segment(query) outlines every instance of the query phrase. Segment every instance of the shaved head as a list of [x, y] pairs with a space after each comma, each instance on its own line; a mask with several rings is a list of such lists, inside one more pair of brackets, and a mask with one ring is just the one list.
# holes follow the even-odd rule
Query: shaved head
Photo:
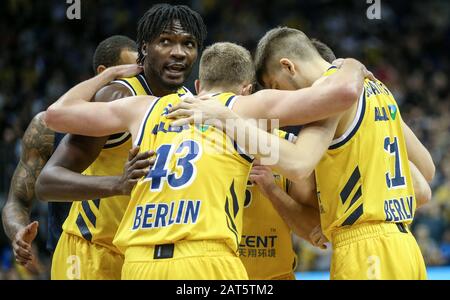
[[309, 60], [315, 59], [321, 56], [311, 41], [302, 31], [286, 27], [277, 27], [267, 32], [259, 42], [255, 54], [255, 61], [256, 75], [259, 82], [261, 82], [262, 77], [272, 65], [275, 65], [282, 58]]

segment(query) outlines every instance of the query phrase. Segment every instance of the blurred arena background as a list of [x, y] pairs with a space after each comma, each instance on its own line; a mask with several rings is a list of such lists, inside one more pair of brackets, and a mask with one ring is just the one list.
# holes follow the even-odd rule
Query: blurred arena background
[[[207, 45], [216, 41], [233, 41], [253, 50], [260, 37], [268, 30], [280, 24], [298, 28], [328, 44], [339, 57], [355, 57], [364, 63], [381, 80], [387, 84], [399, 103], [405, 120], [431, 152], [437, 168], [433, 185], [433, 201], [417, 213], [412, 228], [423, 253], [431, 279], [450, 277], [450, 251], [450, 100], [449, 75], [450, 63], [448, 53], [450, 46], [450, 2], [446, 0], [418, 1], [395, 1], [381, 0], [381, 19], [367, 19], [367, 10], [373, 1], [289, 0], [276, 1], [242, 0], [194, 0], [175, 2], [189, 5], [202, 15], [208, 28]], [[137, 20], [153, 4], [162, 1], [118, 0], [81, 1], [81, 20], [68, 20], [65, 13], [69, 5], [65, 0], [34, 1], [30, 0], [1, 0], [0, 8], [0, 208], [5, 203], [11, 177], [19, 158], [21, 136], [33, 116], [44, 109], [77, 82], [92, 77], [91, 57], [98, 42], [111, 35], [122, 34], [135, 38]], [[0, 279], [45, 279], [49, 277], [50, 258], [45, 249], [47, 204], [38, 202], [32, 213], [32, 219], [39, 220], [40, 226], [36, 245], [38, 249], [43, 271], [39, 276], [30, 275], [15, 266], [9, 241], [0, 228]], [[329, 270], [330, 252], [316, 249], [295, 238], [295, 244], [298, 255], [297, 279], [327, 279], [327, 273], [313, 273]], [[193, 88], [193, 81], [198, 74], [195, 69], [188, 87]]]

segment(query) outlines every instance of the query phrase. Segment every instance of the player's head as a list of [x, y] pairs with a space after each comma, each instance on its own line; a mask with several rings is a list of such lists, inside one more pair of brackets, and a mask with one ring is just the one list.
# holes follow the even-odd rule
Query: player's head
[[152, 80], [156, 80], [158, 85], [166, 89], [173, 90], [183, 85], [189, 75], [206, 38], [206, 27], [201, 16], [196, 12], [184, 5], [157, 4], [150, 8], [139, 21], [137, 30], [138, 56], [138, 63], [143, 65], [146, 74], [152, 77]]
[[268, 87], [287, 90], [292, 90], [310, 86], [317, 78], [317, 74], [311, 74], [319, 71], [316, 67], [327, 63], [320, 55], [317, 49], [308, 37], [300, 30], [284, 27], [278, 27], [267, 32], [258, 44], [255, 55], [255, 65], [258, 82], [265, 87]]
[[98, 74], [104, 71], [106, 68], [118, 65], [127, 64], [135, 64], [137, 59], [137, 46], [136, 42], [129, 38], [125, 36], [119, 35], [114, 35], [102, 41], [97, 47], [94, 54], [93, 61], [93, 68], [95, 73]]
[[233, 92], [242, 95], [246, 95], [251, 93], [253, 84], [255, 80], [255, 71], [254, 66], [250, 52], [243, 47], [233, 43], [225, 42], [220, 42], [207, 47], [203, 53], [200, 60], [199, 79], [194, 83], [198, 94], [204, 90], [209, 91], [213, 90], [219, 92]]
[[311, 41], [314, 46], [319, 53], [322, 58], [330, 64], [337, 59], [334, 53], [330, 47], [324, 43], [317, 39], [312, 38]]

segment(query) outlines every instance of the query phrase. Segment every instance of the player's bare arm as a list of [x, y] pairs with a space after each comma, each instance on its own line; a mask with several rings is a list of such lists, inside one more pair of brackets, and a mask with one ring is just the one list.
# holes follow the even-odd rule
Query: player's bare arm
[[150, 96], [133, 96], [106, 103], [84, 101], [76, 104], [67, 105], [63, 104], [56, 108], [51, 108], [47, 111], [46, 122], [47, 126], [56, 131], [89, 136], [99, 137], [124, 132], [129, 132], [135, 137], [145, 113], [151, 104], [157, 98]]
[[142, 96], [129, 98], [107, 103], [101, 102], [89, 102], [98, 90], [114, 79], [126, 76], [131, 76], [140, 72], [142, 68], [137, 65], [123, 65], [109, 68], [100, 74], [75, 86], [49, 107], [46, 113], [45, 120], [48, 127], [60, 132], [68, 132], [76, 134], [101, 137], [109, 134], [118, 133], [126, 131], [133, 133], [134, 128], [136, 132], [141, 119], [145, 112], [147, 107], [154, 97], [148, 97]]
[[33, 258], [31, 250], [31, 244], [37, 233], [38, 222], [34, 222], [30, 224], [30, 215], [35, 195], [34, 189], [37, 178], [51, 154], [53, 150], [54, 134], [50, 129], [46, 128], [42, 119], [43, 115], [42, 112], [33, 118], [24, 135], [22, 141], [22, 150], [20, 160], [12, 178], [9, 192], [7, 200], [2, 212], [2, 219], [5, 232], [11, 241], [15, 257], [17, 262], [23, 265], [31, 262]]
[[299, 236], [313, 244], [310, 238], [310, 234], [315, 227], [320, 226], [320, 217], [318, 209], [304, 204], [292, 198], [296, 196], [295, 192], [291, 192], [292, 188], [288, 194], [277, 185], [274, 181], [272, 170], [266, 166], [257, 165], [253, 167], [249, 177], [251, 181], [255, 182], [264, 194], [272, 203], [274, 207], [292, 231]]
[[[342, 112], [350, 108], [356, 103], [362, 92], [364, 79], [367, 76], [372, 76], [361, 63], [353, 59], [346, 59], [339, 70], [330, 76], [323, 78], [316, 84], [310, 87], [294, 91], [272, 90], [263, 90], [248, 96], [239, 96], [232, 108], [240, 117], [252, 119], [278, 119], [280, 127], [305, 124], [324, 119]], [[208, 122], [208, 120], [223, 119], [216, 112], [200, 102], [192, 102], [188, 100], [172, 108], [168, 117], [175, 118], [186, 117], [173, 125], [182, 125], [191, 122]], [[209, 96], [198, 97], [203, 101], [210, 98]], [[194, 121], [194, 115], [202, 115]], [[267, 127], [270, 131], [270, 121]]]
[[270, 90], [263, 90], [252, 95], [238, 98], [232, 109], [239, 115], [245, 118], [262, 119], [279, 119], [279, 126], [300, 125], [323, 119], [344, 111], [350, 108], [359, 98], [363, 89], [364, 77], [371, 75], [361, 63], [353, 59], [346, 59], [339, 70], [335, 73], [322, 80], [317, 84], [310, 87], [294, 91]]
[[[36, 191], [37, 195], [41, 200], [56, 201], [79, 201], [127, 194], [129, 193], [123, 184], [127, 184], [123, 176], [88, 176], [80, 174], [90, 165], [94, 162], [100, 152], [108, 139], [109, 136], [99, 137], [90, 137], [78, 135], [67, 135], [56, 150], [41, 173], [36, 184]], [[115, 83], [107, 86], [98, 91], [94, 97], [94, 101], [99, 102], [107, 102], [126, 97], [131, 96], [129, 89], [119, 84]], [[140, 159], [147, 159], [145, 156]]]
[[416, 136], [414, 133], [404, 121], [402, 121], [403, 132], [405, 138], [408, 155], [409, 160], [413, 163], [429, 183], [433, 180], [435, 173], [435, 166], [430, 153], [429, 152]]
[[[258, 158], [265, 157], [268, 146], [271, 150], [271, 154], [278, 153], [278, 159], [274, 165], [277, 170], [291, 180], [295, 182], [304, 180], [311, 175], [315, 167], [329, 146], [335, 134], [336, 128], [339, 122], [341, 115], [332, 117], [328, 119], [311, 123], [302, 130], [298, 137], [296, 144], [291, 143], [267, 132], [259, 128], [252, 122], [244, 119], [239, 116], [233, 111], [214, 100], [203, 100], [191, 99], [187, 101], [191, 108], [171, 112], [168, 117], [175, 118], [181, 115], [189, 115], [181, 119], [175, 120], [171, 125], [178, 126], [188, 123], [206, 123], [210, 122], [214, 125], [220, 127], [248, 153], [254, 155]], [[256, 153], [251, 153], [252, 150], [256, 150]], [[200, 118], [194, 117], [200, 114]], [[245, 140], [241, 137], [245, 134]], [[266, 141], [264, 144], [258, 141]], [[203, 117], [206, 113], [207, 117]]]
[[102, 148], [104, 143], [100, 138], [96, 138], [73, 135], [68, 135], [63, 140], [43, 170], [36, 184], [36, 193], [40, 200], [64, 202], [80, 201], [99, 198], [104, 198], [117, 195], [129, 195], [137, 180], [148, 173], [149, 169], [154, 162], [152, 158], [153, 152], [148, 152], [138, 153], [139, 148], [135, 147], [130, 150], [128, 161], [124, 167], [124, 173], [120, 176], [89, 176], [80, 174], [95, 160]]
[[430, 201], [432, 196], [432, 192], [430, 186], [427, 181], [423, 175], [419, 170], [414, 163], [410, 161], [409, 163], [410, 167], [415, 196], [416, 196], [417, 206], [418, 208], [426, 204]]

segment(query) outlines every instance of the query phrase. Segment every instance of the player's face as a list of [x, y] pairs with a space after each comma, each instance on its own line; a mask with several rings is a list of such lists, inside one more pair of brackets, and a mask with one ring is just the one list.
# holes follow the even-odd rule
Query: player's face
[[128, 64], [136, 64], [137, 58], [138, 58], [138, 54], [136, 51], [132, 51], [128, 50], [124, 49], [126, 50], [122, 50], [120, 56], [120, 63], [121, 65]]
[[279, 70], [271, 70], [264, 75], [262, 77], [263, 82], [262, 83], [264, 87], [265, 88], [269, 89], [288, 90], [296, 90], [300, 88], [295, 81], [291, 75], [285, 72], [280, 68]]
[[185, 31], [178, 20], [174, 20], [155, 40], [146, 44], [147, 49], [147, 54], [144, 67], [149, 70], [151, 75], [158, 79], [163, 86], [168, 89], [175, 89], [182, 86], [192, 71], [193, 64], [196, 60], [198, 55], [198, 45], [196, 39], [190, 34]]

